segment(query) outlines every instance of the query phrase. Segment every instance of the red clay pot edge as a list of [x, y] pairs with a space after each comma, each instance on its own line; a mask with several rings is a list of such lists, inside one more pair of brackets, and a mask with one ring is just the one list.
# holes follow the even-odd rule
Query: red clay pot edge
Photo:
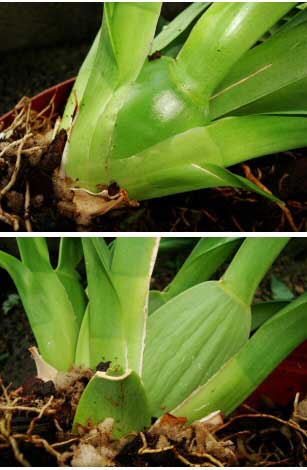
[[[272, 399], [276, 405], [285, 406], [294, 399], [295, 393], [299, 392], [303, 395], [307, 393], [307, 340], [293, 352], [292, 352], [258, 388], [246, 401], [249, 405], [257, 408], [261, 401], [261, 397], [264, 395]], [[46, 107], [55, 93], [55, 110], [63, 109], [70, 92], [75, 81], [75, 78], [71, 78], [43, 91], [32, 98], [32, 105], [34, 110], [40, 111]], [[3, 121], [6, 128], [12, 121], [14, 114], [14, 109], [0, 117], [0, 123]]]
[[[54, 102], [56, 110], [63, 107], [69, 95], [73, 85], [75, 81], [74, 77], [54, 86], [47, 89], [43, 91], [31, 98], [32, 104], [32, 108], [36, 111], [40, 111], [44, 109], [48, 104], [53, 96], [55, 95], [55, 100]], [[4, 123], [4, 128], [10, 125], [13, 119], [14, 115], [14, 109], [5, 114], [0, 118], [0, 122]]]
[[302, 399], [307, 393], [307, 341], [305, 341], [288, 356], [267, 378], [247, 400], [247, 402], [250, 406], [257, 407], [261, 401], [261, 396], [265, 396], [271, 398], [276, 405], [285, 406], [295, 399], [295, 393], [299, 392]]

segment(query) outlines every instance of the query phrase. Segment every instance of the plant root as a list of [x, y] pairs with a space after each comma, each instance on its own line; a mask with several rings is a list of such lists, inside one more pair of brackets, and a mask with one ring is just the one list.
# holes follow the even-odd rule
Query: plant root
[[73, 383], [64, 391], [58, 392], [54, 389], [49, 393], [45, 393], [44, 383], [36, 382], [29, 388], [21, 387], [13, 392], [1, 382], [2, 394], [0, 398], [0, 455], [2, 464], [29, 466], [33, 465], [50, 466], [186, 466], [220, 467], [229, 466], [306, 466], [307, 446], [307, 400], [300, 400], [298, 394], [295, 398], [292, 414], [287, 417], [273, 414], [261, 413], [246, 406], [224, 422], [219, 412], [207, 420], [188, 424], [186, 419], [166, 414], [149, 429], [138, 433], [133, 433], [118, 440], [112, 438], [113, 420], [108, 419], [96, 426], [79, 427], [79, 435], [72, 435], [70, 431], [74, 414], [72, 403]]
[[[51, 455], [55, 457], [58, 465], [64, 465], [67, 458], [71, 456], [70, 452], [59, 453], [43, 438], [34, 432], [40, 420], [45, 416], [52, 416], [58, 413], [58, 407], [53, 407], [54, 398], [52, 395], [45, 403], [41, 400], [34, 401], [33, 405], [27, 406], [18, 404], [23, 401], [21, 396], [16, 392], [9, 393], [8, 389], [1, 383], [3, 395], [0, 399], [0, 451], [6, 449], [11, 449], [15, 459], [20, 465], [27, 467], [31, 465], [21, 449], [27, 444], [36, 447], [43, 448]], [[28, 427], [25, 432], [19, 432], [14, 429], [14, 420], [23, 413], [26, 413], [27, 416], [35, 416], [28, 419]]]
[[[244, 170], [246, 178], [256, 184], [259, 188], [272, 195], [272, 192], [262, 183], [261, 183], [260, 179], [255, 177], [252, 172], [250, 168], [247, 164], [243, 164], [241, 165]], [[283, 216], [287, 221], [294, 232], [299, 232], [301, 228], [297, 227], [295, 223], [292, 215], [288, 207], [287, 207], [283, 204], [276, 202], [277, 206], [282, 210]], [[283, 175], [282, 179], [283, 179], [289, 175]], [[282, 184], [282, 180], [278, 183], [281, 185]], [[261, 179], [261, 175], [260, 173], [260, 177]]]
[[14, 112], [14, 118], [11, 124], [5, 129], [1, 131], [0, 152], [0, 220], [6, 224], [10, 225], [15, 232], [21, 228], [25, 227], [28, 232], [32, 231], [30, 181], [31, 174], [38, 165], [45, 160], [44, 157], [51, 142], [55, 120], [54, 107], [54, 96], [44, 110], [38, 113], [33, 110], [31, 100], [27, 98], [23, 98], [16, 106]]
[[150, 458], [160, 456], [168, 458], [171, 453], [173, 458], [187, 466], [216, 466], [221, 467], [229, 465], [233, 466], [236, 462], [233, 444], [229, 441], [220, 443], [214, 437], [211, 431], [218, 426], [212, 421], [197, 422], [188, 426], [186, 418], [179, 418], [166, 414], [152, 426], [148, 433], [140, 433], [142, 443], [142, 447], [138, 451], [138, 455], [147, 456]]
[[[271, 414], [257, 412], [256, 410], [251, 413], [251, 409], [248, 408], [247, 413], [241, 414], [236, 414], [221, 426], [215, 430], [215, 437], [222, 440], [229, 439], [233, 442], [236, 448], [236, 455], [238, 459], [239, 465], [250, 466], [306, 466], [307, 452], [307, 432], [306, 428], [307, 416], [306, 412], [307, 408], [305, 399], [299, 403], [299, 395], [297, 395], [294, 402], [293, 411], [292, 415], [287, 419]], [[297, 413], [299, 408], [303, 414]], [[302, 422], [306, 422], [304, 426]]]

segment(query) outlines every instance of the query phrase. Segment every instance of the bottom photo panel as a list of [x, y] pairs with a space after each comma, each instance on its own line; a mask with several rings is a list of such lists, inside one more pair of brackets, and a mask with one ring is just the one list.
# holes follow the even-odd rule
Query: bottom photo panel
[[307, 238], [264, 237], [207, 237], [203, 238], [171, 237], [128, 237], [108, 238], [87, 236], [56, 238], [31, 237], [0, 238], [0, 466], [135, 466], [139, 467], [178, 466], [306, 466], [307, 431]]

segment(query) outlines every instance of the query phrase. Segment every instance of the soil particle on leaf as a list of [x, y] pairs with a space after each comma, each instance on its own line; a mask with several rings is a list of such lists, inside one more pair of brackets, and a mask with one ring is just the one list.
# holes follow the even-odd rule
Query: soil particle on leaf
[[120, 188], [117, 182], [114, 181], [107, 187], [109, 196], [113, 197], [114, 196], [118, 194], [120, 190]]
[[148, 60], [151, 61], [153, 61], [161, 58], [162, 56], [161, 52], [159, 51], [157, 51], [152, 54], [148, 56]]
[[96, 371], [105, 372], [108, 370], [111, 365], [111, 361], [108, 361], [104, 362], [100, 362], [96, 367]]

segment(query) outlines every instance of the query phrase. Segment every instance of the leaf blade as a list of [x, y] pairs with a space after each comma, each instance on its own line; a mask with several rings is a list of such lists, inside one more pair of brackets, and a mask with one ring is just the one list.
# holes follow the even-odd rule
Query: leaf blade
[[248, 339], [250, 328], [250, 309], [225, 291], [219, 282], [209, 281], [195, 286], [183, 292], [158, 309], [154, 314], [149, 316], [147, 337], [144, 360], [144, 383], [149, 402], [152, 415], [159, 416], [175, 407], [199, 385], [207, 381], [209, 377], [217, 371], [225, 361], [233, 355]]
[[0, 252], [0, 265], [7, 270], [13, 279], [21, 298], [41, 353], [45, 360], [54, 367], [59, 370], [69, 370], [73, 364], [78, 331], [78, 327], [73, 309], [68, 297], [65, 289], [53, 270], [37, 273], [33, 272], [26, 266], [13, 257], [3, 252]]
[[74, 419], [73, 432], [77, 432], [78, 424], [85, 426], [90, 422], [94, 424], [102, 423], [107, 418], [114, 418], [114, 424], [113, 437], [117, 439], [128, 434], [128, 433], [141, 431], [150, 425], [150, 417], [145, 393], [140, 379], [135, 372], [128, 370], [122, 376], [114, 377], [98, 371], [87, 386], [81, 397]]
[[[228, 75], [215, 94], [211, 99], [211, 115], [213, 119], [229, 114], [234, 115], [242, 115], [271, 112], [280, 113], [284, 111], [295, 112], [298, 108], [307, 108], [307, 96], [303, 88], [299, 86], [302, 81], [306, 81], [307, 73], [307, 51], [305, 40], [307, 29], [307, 22], [280, 34], [278, 34], [262, 44], [249, 51]], [[300, 101], [297, 100], [298, 87], [301, 89]]]
[[121, 237], [116, 239], [112, 262], [112, 277], [117, 290], [124, 314], [123, 320], [128, 352], [128, 362], [129, 368], [134, 369], [141, 377], [143, 364], [143, 355], [146, 327], [147, 319], [148, 299], [151, 277], [160, 242], [160, 238], [145, 238]]
[[167, 300], [177, 295], [188, 288], [196, 284], [209, 280], [216, 271], [234, 252], [239, 247], [241, 239], [233, 237], [220, 237], [218, 238], [202, 238], [197, 244], [181, 268], [177, 273], [175, 277], [167, 287], [164, 292], [166, 295]]
[[[103, 254], [102, 244], [106, 248], [104, 240], [100, 238], [83, 238], [82, 241], [86, 266], [88, 285], [88, 295], [90, 300], [89, 321], [89, 331], [91, 366], [93, 369], [102, 361], [110, 361], [125, 367], [127, 360], [126, 343], [124, 338], [122, 312], [119, 297], [110, 272], [110, 268]], [[101, 302], [101, 292], [103, 292], [103, 305]]]
[[[208, 126], [195, 128], [172, 137], [141, 152], [131, 157], [112, 162], [110, 170], [121, 187], [127, 188], [130, 198], [142, 200], [208, 187], [223, 186], [247, 187], [264, 195], [266, 194], [241, 177], [233, 175], [222, 168], [247, 160], [277, 152], [307, 146], [307, 119], [302, 117], [266, 116], [254, 116], [234, 117], [222, 119]], [[244, 135], [244, 146], [242, 141]]]
[[80, 281], [80, 277], [78, 272], [76, 269], [82, 258], [83, 254], [81, 239], [77, 238], [61, 237], [58, 264], [55, 271], [66, 290], [73, 307], [79, 327], [81, 326], [82, 320], [85, 312], [86, 304], [86, 296]]
[[[268, 30], [281, 18], [294, 7], [295, 3], [281, 3], [277, 4], [269, 3], [247, 2], [237, 3], [230, 2], [226, 3], [214, 3], [197, 23], [177, 58], [179, 66], [183, 67], [184, 85], [206, 99], [210, 96], [233, 66], [262, 36]], [[202, 54], [200, 61], [200, 50]]]
[[302, 342], [307, 338], [307, 296], [305, 294], [285, 308], [262, 326], [238, 353], [231, 359], [203, 386], [197, 390], [184, 402], [171, 412], [177, 416], [187, 416], [191, 422], [207, 415], [212, 411], [221, 410], [227, 415], [239, 406], [275, 368], [282, 360]]
[[151, 50], [151, 54], [157, 51], [161, 51], [171, 44], [174, 40], [186, 30], [195, 19], [209, 7], [210, 2], [196, 2], [187, 7], [184, 11], [177, 15], [175, 19], [165, 26], [159, 34], [155, 38], [152, 45]]

